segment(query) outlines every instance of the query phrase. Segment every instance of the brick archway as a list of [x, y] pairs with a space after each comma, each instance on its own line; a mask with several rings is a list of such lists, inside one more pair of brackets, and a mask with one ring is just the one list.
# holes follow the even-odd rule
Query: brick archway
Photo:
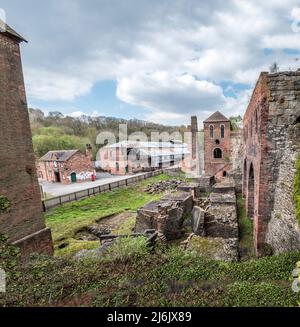
[[247, 187], [248, 191], [248, 197], [247, 210], [247, 214], [250, 219], [253, 219], [254, 217], [254, 189], [255, 181], [253, 164], [251, 163], [249, 168], [248, 179]]

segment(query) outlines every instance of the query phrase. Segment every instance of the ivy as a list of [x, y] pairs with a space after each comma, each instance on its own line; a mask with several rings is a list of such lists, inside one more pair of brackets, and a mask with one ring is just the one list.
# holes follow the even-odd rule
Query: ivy
[[7, 197], [6, 197], [2, 195], [0, 195], [0, 214], [5, 213], [9, 211], [11, 206], [10, 202]]

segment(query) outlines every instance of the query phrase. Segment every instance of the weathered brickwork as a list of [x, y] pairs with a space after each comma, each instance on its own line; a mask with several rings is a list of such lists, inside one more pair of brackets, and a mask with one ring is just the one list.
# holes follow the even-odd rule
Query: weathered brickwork
[[[230, 137], [231, 133], [230, 128], [230, 121], [225, 117], [221, 114], [217, 112], [211, 116], [211, 117], [204, 121], [204, 154], [205, 170], [205, 174], [215, 176], [217, 180], [221, 180], [232, 168], [231, 159], [231, 144]], [[221, 130], [224, 127], [224, 132], [222, 135]], [[216, 153], [217, 150], [220, 154], [218, 158], [218, 153]]]
[[[13, 36], [6, 33], [0, 33], [0, 112], [1, 116], [0, 123], [0, 136], [1, 140], [0, 155], [0, 195], [5, 196], [9, 202], [9, 209], [4, 212], [0, 213], [0, 233], [6, 234], [11, 242], [16, 242], [21, 248], [26, 247], [25, 255], [33, 250], [51, 254], [53, 250], [50, 230], [45, 228], [44, 218], [43, 220], [41, 197], [37, 180], [35, 165], [35, 159], [33, 151], [23, 77], [19, 44], [21, 40]], [[21, 239], [43, 230], [43, 235], [48, 235], [41, 238], [36, 234], [34, 238], [30, 238], [26, 239], [26, 245]], [[37, 248], [34, 244], [38, 241], [41, 246]]]
[[74, 154], [73, 154], [65, 160], [43, 160], [38, 163], [38, 174], [40, 178], [46, 181], [51, 182], [59, 182], [63, 184], [69, 184], [73, 182], [84, 182], [93, 180], [96, 174], [93, 164], [92, 157], [88, 150], [85, 154], [79, 151], [74, 150]]
[[246, 199], [247, 213], [250, 218], [254, 219], [254, 238], [257, 255], [263, 255], [265, 250], [272, 248], [273, 252], [281, 252], [295, 248], [300, 248], [299, 230], [295, 220], [294, 204], [292, 199], [294, 168], [296, 154], [299, 150], [299, 124], [297, 124], [300, 114], [300, 71], [296, 72], [287, 72], [272, 74], [262, 73], [257, 83], [244, 118], [244, 131], [245, 151], [243, 173], [243, 192]]

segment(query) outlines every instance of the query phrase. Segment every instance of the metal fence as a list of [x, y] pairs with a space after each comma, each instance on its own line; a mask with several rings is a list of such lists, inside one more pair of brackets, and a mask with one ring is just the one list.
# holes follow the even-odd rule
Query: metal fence
[[63, 195], [43, 200], [42, 202], [44, 211], [48, 211], [48, 210], [66, 203], [83, 199], [95, 195], [115, 189], [117, 189], [128, 186], [141, 181], [161, 174], [165, 172], [165, 170], [158, 170], [150, 172], [135, 176], [132, 176], [122, 180], [113, 182], [87, 189], [68, 194]]

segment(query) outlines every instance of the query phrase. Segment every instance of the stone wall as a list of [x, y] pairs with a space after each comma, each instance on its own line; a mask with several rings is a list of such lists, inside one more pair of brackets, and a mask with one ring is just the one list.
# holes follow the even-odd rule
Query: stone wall
[[[27, 237], [24, 255], [33, 251], [53, 253], [50, 230], [45, 230], [45, 224], [43, 219], [41, 197], [35, 167], [35, 160], [32, 143], [23, 77], [19, 44], [19, 40], [4, 33], [0, 33], [0, 137], [1, 141], [0, 154], [0, 195], [6, 198], [9, 205], [7, 210], [0, 212], [0, 233], [8, 236], [10, 242], [15, 242], [22, 247], [25, 244], [21, 240]], [[40, 240], [43, 246], [35, 247], [36, 238], [29, 236], [44, 230], [47, 237]]]
[[243, 134], [243, 130], [240, 130], [236, 131], [231, 131], [230, 138], [230, 145], [231, 153], [230, 157], [232, 165], [232, 170], [237, 170], [242, 171], [243, 165], [244, 145]]

